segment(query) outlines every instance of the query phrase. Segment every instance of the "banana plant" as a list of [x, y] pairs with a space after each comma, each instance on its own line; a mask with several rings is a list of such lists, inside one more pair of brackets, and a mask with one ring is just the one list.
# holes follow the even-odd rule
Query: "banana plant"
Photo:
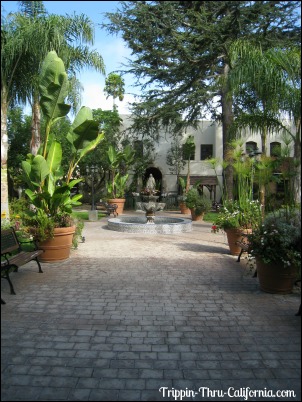
[[23, 177], [28, 187], [25, 192], [38, 213], [43, 213], [55, 220], [59, 212], [71, 214], [73, 206], [80, 205], [81, 194], [71, 196], [71, 189], [83, 179], [71, 180], [72, 174], [79, 161], [97, 146], [104, 137], [104, 133], [99, 133], [98, 123], [93, 120], [91, 110], [86, 107], [82, 107], [75, 118], [67, 137], [71, 147], [72, 155], [68, 171], [65, 175], [62, 169], [62, 148], [60, 143], [52, 139], [51, 134], [52, 125], [59, 119], [65, 117], [68, 113], [71, 107], [64, 102], [67, 95], [68, 79], [63, 62], [54, 51], [50, 51], [46, 57], [42, 66], [39, 88], [40, 92], [40, 106], [46, 122], [44, 141], [42, 153], [37, 155], [28, 154], [27, 160], [22, 162]]
[[115, 193], [117, 198], [123, 198], [124, 196], [127, 184], [127, 182], [129, 175], [130, 174], [122, 175], [118, 172], [115, 177]]
[[[126, 188], [128, 177], [127, 171], [134, 159], [135, 153], [129, 144], [121, 151], [117, 151], [111, 144], [107, 151], [108, 160], [110, 165], [111, 173], [111, 182], [106, 183], [107, 192], [109, 196], [115, 198], [123, 198]], [[123, 169], [123, 172], [119, 171]]]

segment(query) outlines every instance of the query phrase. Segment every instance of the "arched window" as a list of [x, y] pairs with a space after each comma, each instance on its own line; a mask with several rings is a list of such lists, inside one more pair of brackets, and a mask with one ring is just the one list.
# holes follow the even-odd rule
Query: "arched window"
[[249, 154], [250, 152], [255, 151], [258, 147], [257, 148], [257, 143], [252, 141], [248, 141], [250, 142], [246, 142], [246, 154]]
[[137, 141], [134, 141], [134, 149], [136, 157], [138, 157], [142, 158], [143, 156], [143, 141], [139, 140], [135, 140]]
[[281, 143], [279, 142], [271, 142], [270, 145], [270, 156], [274, 156], [277, 157], [281, 156]]

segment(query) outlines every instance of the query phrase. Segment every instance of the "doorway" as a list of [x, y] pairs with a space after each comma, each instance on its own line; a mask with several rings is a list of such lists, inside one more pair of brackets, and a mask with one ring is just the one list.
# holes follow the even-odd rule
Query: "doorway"
[[151, 173], [154, 178], [156, 182], [156, 189], [160, 191], [160, 195], [162, 192], [162, 175], [161, 171], [157, 168], [153, 167], [150, 167], [146, 169], [143, 180], [143, 184], [144, 188], [146, 185], [146, 183]]

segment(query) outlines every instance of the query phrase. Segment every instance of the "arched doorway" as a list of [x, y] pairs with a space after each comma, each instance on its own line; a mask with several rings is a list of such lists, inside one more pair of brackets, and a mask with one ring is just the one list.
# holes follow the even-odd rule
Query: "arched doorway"
[[150, 174], [152, 174], [156, 182], [156, 187], [162, 194], [162, 175], [161, 171], [157, 168], [153, 167], [150, 167], [146, 169], [143, 180], [143, 187], [147, 186], [146, 185], [147, 179], [149, 178]]

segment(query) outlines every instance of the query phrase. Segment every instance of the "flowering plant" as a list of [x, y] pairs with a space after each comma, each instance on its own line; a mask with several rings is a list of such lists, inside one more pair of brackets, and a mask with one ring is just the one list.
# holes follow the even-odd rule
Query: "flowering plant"
[[149, 188], [146, 188], [142, 190], [141, 193], [143, 195], [149, 196], [152, 195], [156, 195], [158, 192], [158, 190]]
[[257, 227], [261, 221], [261, 207], [259, 201], [254, 200], [246, 202], [244, 206], [240, 206], [240, 204], [236, 201], [229, 201], [225, 203], [223, 207], [219, 209], [218, 215], [213, 224], [211, 232], [215, 233], [221, 230], [236, 228], [251, 228], [253, 229]]
[[248, 236], [250, 245], [248, 258], [250, 260], [257, 258], [261, 259], [264, 263], [279, 262], [281, 261], [285, 267], [293, 266], [295, 267], [299, 267], [301, 263], [301, 212], [297, 209], [290, 210], [286, 209], [280, 209], [280, 210], [267, 214], [262, 224], [250, 234]]

